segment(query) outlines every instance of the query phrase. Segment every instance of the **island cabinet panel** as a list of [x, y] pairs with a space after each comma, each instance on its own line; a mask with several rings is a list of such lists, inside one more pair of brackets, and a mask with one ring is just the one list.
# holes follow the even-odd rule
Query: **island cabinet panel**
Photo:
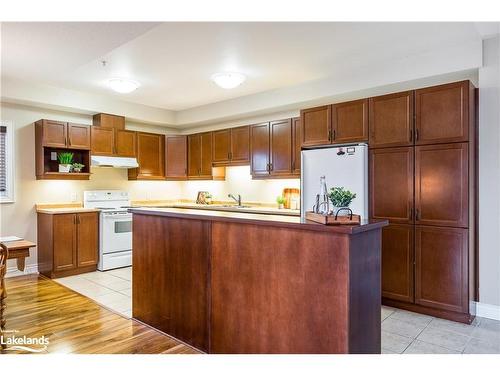
[[469, 140], [469, 133], [471, 129], [470, 123], [474, 123], [473, 114], [470, 110], [473, 105], [474, 96], [472, 84], [468, 81], [453, 83], [421, 89], [415, 91], [415, 111], [416, 115], [415, 128], [415, 141], [416, 145], [427, 144], [458, 142], [464, 142]]
[[300, 176], [301, 172], [301, 147], [302, 143], [301, 128], [300, 118], [292, 118], [292, 139], [293, 137], [292, 143], [293, 147], [292, 158], [292, 171], [293, 175], [296, 175]]
[[65, 148], [67, 145], [67, 123], [65, 122], [50, 120], [45, 120], [45, 119], [38, 122], [42, 124], [42, 145], [46, 147], [56, 147]]
[[368, 98], [359, 100], [335, 104], [332, 105], [332, 132], [331, 139], [333, 143], [363, 142], [368, 141]]
[[376, 97], [369, 99], [369, 144], [371, 148], [380, 147], [386, 147], [409, 146], [413, 145], [414, 119], [414, 91], [403, 92]]
[[415, 296], [415, 302], [419, 305], [462, 313], [468, 313], [469, 309], [468, 280], [468, 236], [467, 229], [423, 226], [416, 225], [415, 246], [416, 268], [415, 281], [416, 285]]
[[165, 136], [161, 134], [148, 133], [142, 132], [137, 132], [137, 161], [140, 167], [133, 169], [129, 169], [129, 179], [145, 179], [160, 180], [165, 178]]
[[332, 139], [331, 116], [331, 106], [327, 105], [328, 106], [323, 106], [301, 110], [301, 131], [302, 147], [330, 144]]
[[382, 229], [382, 296], [390, 299], [407, 302], [414, 303], [414, 225], [392, 224]]
[[[164, 218], [156, 216], [134, 215], [133, 258], [133, 317], [146, 323], [203, 351], [208, 352], [208, 320], [209, 298], [208, 292], [209, 278], [209, 253], [210, 223], [206, 221], [175, 218]], [[157, 241], [159, 233], [164, 240]]]
[[291, 176], [292, 172], [292, 124], [291, 119], [284, 119], [286, 120], [272, 121], [269, 126], [270, 138], [270, 175], [287, 177]]
[[111, 128], [98, 127], [93, 125], [91, 129], [91, 151], [92, 155], [109, 156], [113, 156], [114, 152], [114, 130]]
[[250, 128], [251, 165], [251, 173], [253, 177], [264, 176], [268, 176], [270, 172], [270, 145], [269, 122], [253, 125]]
[[453, 143], [455, 144], [420, 146], [415, 147], [415, 208], [416, 224], [461, 227], [467, 227], [469, 210], [468, 143]]
[[387, 219], [391, 222], [396, 223], [413, 223], [414, 179], [414, 147], [402, 147], [400, 148], [393, 148], [371, 149], [369, 152], [369, 173], [370, 217], [373, 219]]
[[187, 140], [187, 136], [166, 136], [166, 155], [165, 159], [166, 165], [166, 180], [183, 180], [187, 179], [188, 173], [188, 163]]
[[115, 129], [114, 137], [115, 149], [115, 155], [122, 157], [136, 157], [137, 139], [137, 132], [128, 130]]
[[84, 149], [89, 150], [91, 145], [90, 127], [89, 125], [85, 125], [70, 123], [69, 122], [67, 127], [68, 133], [68, 148], [77, 149]]

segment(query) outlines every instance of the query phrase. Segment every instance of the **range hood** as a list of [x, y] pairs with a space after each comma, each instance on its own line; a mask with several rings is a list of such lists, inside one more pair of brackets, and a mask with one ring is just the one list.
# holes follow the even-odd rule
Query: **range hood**
[[123, 168], [125, 169], [136, 168], [139, 166], [137, 162], [136, 158], [124, 157], [118, 157], [96, 156], [91, 156], [91, 166], [96, 167], [104, 167]]

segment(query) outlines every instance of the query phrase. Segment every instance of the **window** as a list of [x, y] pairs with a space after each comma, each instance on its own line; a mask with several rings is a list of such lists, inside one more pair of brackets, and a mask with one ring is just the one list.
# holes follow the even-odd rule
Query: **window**
[[11, 122], [1, 121], [0, 124], [0, 203], [7, 202], [14, 202], [14, 175], [13, 171], [14, 161], [13, 136], [13, 127]]

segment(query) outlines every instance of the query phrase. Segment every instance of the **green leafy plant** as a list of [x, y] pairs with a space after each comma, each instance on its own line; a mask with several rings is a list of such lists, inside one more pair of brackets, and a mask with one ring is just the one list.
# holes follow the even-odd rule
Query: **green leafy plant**
[[332, 203], [334, 207], [348, 207], [352, 201], [356, 196], [356, 194], [351, 192], [352, 191], [347, 190], [342, 187], [334, 187], [330, 189], [329, 196], [330, 200]]
[[79, 163], [73, 163], [72, 166], [73, 170], [77, 172], [80, 172], [83, 168], [86, 165]]
[[284, 204], [285, 202], [285, 198], [282, 196], [278, 196], [276, 199], [277, 204], [280, 205]]
[[63, 153], [58, 153], [57, 157], [58, 157], [59, 164], [72, 164], [72, 162], [74, 154], [70, 152], [61, 152]]

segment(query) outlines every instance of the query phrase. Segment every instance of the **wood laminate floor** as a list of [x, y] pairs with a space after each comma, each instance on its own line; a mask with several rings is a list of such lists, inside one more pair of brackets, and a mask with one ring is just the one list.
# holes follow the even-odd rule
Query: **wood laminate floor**
[[[45, 353], [113, 354], [150, 354], [167, 353], [176, 354], [197, 352], [189, 347], [147, 326], [106, 309], [93, 301], [53, 281], [37, 275], [29, 275], [6, 279], [6, 285], [8, 294], [7, 301], [6, 318], [7, 322], [6, 330], [19, 332], [6, 334], [6, 336], [14, 334], [18, 337], [25, 335], [29, 337], [39, 337], [43, 335], [50, 340]], [[2, 353], [18, 353], [23, 351], [6, 351]]]

